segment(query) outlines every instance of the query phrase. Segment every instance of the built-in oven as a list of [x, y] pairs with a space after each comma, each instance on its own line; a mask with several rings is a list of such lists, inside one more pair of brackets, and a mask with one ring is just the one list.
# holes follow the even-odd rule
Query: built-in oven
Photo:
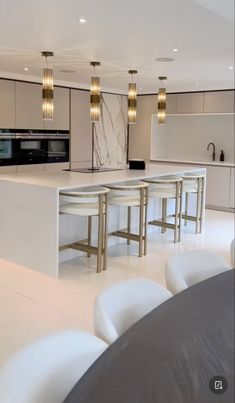
[[15, 140], [14, 142], [15, 135], [4, 131], [0, 131], [0, 166], [7, 166], [14, 165], [16, 164], [15, 145]]
[[46, 142], [44, 136], [40, 135], [31, 134], [16, 134], [16, 160], [18, 165], [37, 164], [44, 163], [46, 158]]
[[53, 136], [46, 136], [46, 162], [49, 163], [64, 162], [68, 162], [69, 160], [69, 152], [70, 144], [69, 135], [57, 135]]

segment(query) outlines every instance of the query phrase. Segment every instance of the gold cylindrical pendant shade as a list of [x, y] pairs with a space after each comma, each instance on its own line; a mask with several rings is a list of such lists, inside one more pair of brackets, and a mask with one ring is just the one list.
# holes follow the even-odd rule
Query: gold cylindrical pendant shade
[[129, 83], [128, 96], [128, 123], [131, 124], [136, 123], [137, 109], [137, 94], [136, 83]]
[[46, 120], [53, 120], [54, 112], [54, 102], [53, 81], [53, 72], [52, 68], [44, 68], [43, 71], [43, 78], [42, 99], [42, 109], [43, 119]]
[[158, 97], [158, 111], [157, 115], [158, 119], [158, 123], [161, 124], [165, 123], [166, 119], [166, 89], [164, 88], [159, 88]]
[[92, 78], [91, 76], [90, 95], [90, 117], [92, 122], [99, 121], [100, 119], [100, 77], [97, 77], [93, 76]]

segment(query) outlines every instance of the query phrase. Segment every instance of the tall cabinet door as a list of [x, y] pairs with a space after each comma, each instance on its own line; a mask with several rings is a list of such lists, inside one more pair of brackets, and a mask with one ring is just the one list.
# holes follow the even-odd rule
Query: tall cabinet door
[[0, 80], [0, 128], [15, 128], [15, 83], [14, 81], [6, 80]]
[[16, 128], [23, 129], [44, 129], [44, 122], [42, 116], [42, 86], [38, 84], [27, 83], [21, 82], [16, 82]]
[[48, 129], [69, 130], [69, 89], [66, 88], [54, 87], [54, 117], [52, 121], [45, 121], [45, 128]]
[[230, 194], [229, 207], [231, 208], [235, 208], [235, 187], [234, 183], [235, 179], [235, 175], [234, 174], [235, 168], [231, 168], [230, 171]]
[[206, 167], [207, 174], [207, 178], [206, 180], [207, 184], [206, 189], [206, 205], [208, 206], [224, 208], [229, 208], [230, 184], [230, 168], [226, 167], [217, 167], [213, 166], [211, 167]]
[[91, 159], [91, 127], [90, 114], [89, 101], [90, 95], [88, 91], [75, 90], [71, 90], [71, 157], [72, 167], [76, 167], [78, 162], [78, 166], [85, 165], [83, 166], [88, 166]]

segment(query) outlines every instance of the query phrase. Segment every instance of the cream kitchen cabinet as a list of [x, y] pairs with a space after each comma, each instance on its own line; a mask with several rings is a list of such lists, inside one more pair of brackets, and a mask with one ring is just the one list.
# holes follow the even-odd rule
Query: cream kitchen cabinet
[[43, 172], [45, 168], [45, 164], [30, 164], [28, 165], [18, 165], [16, 168], [16, 172], [18, 173], [35, 172]]
[[44, 122], [42, 118], [42, 86], [38, 84], [27, 83], [21, 82], [16, 82], [16, 128], [23, 129], [44, 129]]
[[75, 90], [71, 90], [71, 156], [70, 156], [72, 163], [79, 162], [87, 161], [91, 161], [91, 125], [89, 108], [90, 96], [88, 91]]
[[180, 114], [184, 114], [203, 113], [204, 93], [183, 93], [177, 95], [177, 113]]
[[45, 121], [45, 128], [48, 129], [69, 130], [69, 89], [66, 88], [54, 87], [54, 117], [52, 121]]
[[234, 195], [235, 191], [234, 181], [235, 179], [234, 174], [235, 168], [231, 168], [230, 171], [230, 189], [229, 206], [231, 208], [235, 208], [235, 193]]
[[227, 167], [216, 167], [214, 166], [210, 167], [206, 167], [207, 176], [206, 183], [207, 184], [206, 189], [206, 206], [215, 208], [217, 207], [223, 209], [223, 208], [228, 209], [230, 206], [230, 187], [231, 183], [230, 180], [231, 168]]
[[8, 174], [12, 174], [16, 173], [16, 167], [15, 165], [13, 166], [0, 166], [0, 175]]
[[166, 113], [169, 114], [176, 114], [177, 112], [177, 95], [175, 94], [167, 94], [166, 97]]
[[59, 172], [64, 170], [69, 169], [69, 162], [64, 162], [66, 163], [51, 163], [45, 164], [45, 168], [44, 168], [46, 172]]
[[3, 128], [15, 128], [15, 83], [14, 81], [6, 80], [0, 80], [0, 129]]
[[233, 113], [234, 111], [234, 91], [214, 91], [212, 92], [205, 92], [204, 105], [204, 113]]

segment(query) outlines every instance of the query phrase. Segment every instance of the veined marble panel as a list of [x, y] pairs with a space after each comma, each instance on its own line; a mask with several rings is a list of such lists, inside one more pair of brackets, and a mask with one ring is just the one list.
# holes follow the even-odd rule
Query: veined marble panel
[[96, 166], [100, 166], [122, 168], [126, 166], [127, 146], [127, 97], [125, 96], [110, 94], [102, 94], [101, 111], [101, 117], [100, 121], [95, 123], [95, 162]]

